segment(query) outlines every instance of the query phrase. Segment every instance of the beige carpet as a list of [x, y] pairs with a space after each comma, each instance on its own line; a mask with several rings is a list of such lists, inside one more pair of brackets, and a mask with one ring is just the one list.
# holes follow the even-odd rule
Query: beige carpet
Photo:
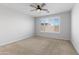
[[56, 39], [52, 39], [40, 37], [30, 37], [32, 38], [25, 39], [14, 43], [10, 44], [0, 47], [0, 54], [3, 55], [3, 54], [6, 55], [76, 55], [77, 54], [75, 50], [70, 42], [70, 41], [63, 40], [59, 39], [58, 40]]

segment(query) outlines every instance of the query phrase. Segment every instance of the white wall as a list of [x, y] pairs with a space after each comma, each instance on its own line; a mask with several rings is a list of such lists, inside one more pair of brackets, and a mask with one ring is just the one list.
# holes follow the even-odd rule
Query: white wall
[[29, 37], [33, 35], [34, 31], [34, 22], [33, 18], [29, 17], [31, 16], [24, 15], [14, 10], [8, 8], [0, 5], [0, 45], [3, 45], [11, 42], [16, 41]]
[[72, 36], [72, 39], [71, 40], [78, 53], [79, 53], [79, 4], [76, 4], [73, 9], [72, 12], [72, 25], [71, 23], [72, 27], [71, 25], [72, 30], [72, 34], [71, 32]]
[[[36, 27], [35, 33], [36, 31], [36, 35], [41, 36], [47, 37], [50, 38], [54, 38], [67, 40], [71, 39], [71, 34], [70, 36], [71, 32], [71, 12], [70, 11], [66, 12], [65, 12], [53, 15], [47, 16], [36, 18], [35, 22], [36, 24], [35, 28]], [[40, 26], [39, 19], [44, 18], [46, 18], [55, 17], [53, 16], [60, 17], [60, 33], [48, 33], [40, 32], [39, 28], [40, 30]]]

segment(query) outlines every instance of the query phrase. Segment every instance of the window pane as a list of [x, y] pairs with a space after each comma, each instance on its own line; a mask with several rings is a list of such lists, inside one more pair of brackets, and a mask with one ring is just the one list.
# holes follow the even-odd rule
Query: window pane
[[40, 28], [41, 32], [59, 32], [60, 23], [60, 19], [56, 17], [54, 17], [50, 19], [41, 19], [40, 22], [40, 27], [41, 29]]
[[50, 22], [53, 32], [59, 32], [59, 30], [60, 20], [58, 18], [54, 18], [53, 20], [52, 18]]
[[42, 19], [40, 21], [40, 31], [43, 32], [45, 31], [44, 28], [45, 30], [44, 25], [45, 21]]

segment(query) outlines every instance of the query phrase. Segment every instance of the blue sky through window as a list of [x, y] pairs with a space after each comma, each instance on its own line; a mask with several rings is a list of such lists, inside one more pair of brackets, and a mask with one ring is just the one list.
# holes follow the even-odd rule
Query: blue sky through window
[[50, 21], [51, 25], [59, 25], [60, 24], [60, 20], [57, 18], [52, 19]]
[[41, 23], [48, 23], [52, 25], [57, 25], [57, 27], [60, 23], [60, 22], [59, 18], [54, 18], [50, 19], [41, 19]]

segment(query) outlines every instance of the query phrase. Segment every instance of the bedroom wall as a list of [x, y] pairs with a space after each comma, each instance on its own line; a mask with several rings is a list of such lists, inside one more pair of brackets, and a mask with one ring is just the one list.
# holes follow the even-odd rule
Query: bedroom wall
[[1, 5], [0, 6], [0, 45], [4, 45], [8, 43], [9, 43], [23, 39], [33, 36], [34, 30], [34, 22], [33, 18], [27, 15], [23, 15], [25, 14], [20, 13], [17, 11], [11, 9], [7, 7], [5, 7]]
[[71, 31], [72, 36], [71, 34], [72, 38], [72, 40], [71, 38], [72, 43], [77, 51], [79, 55], [79, 4], [76, 4], [72, 10], [72, 15], [71, 13], [72, 17], [72, 19], [71, 23], [72, 21], [71, 25], [72, 33]]
[[[67, 12], [60, 13], [58, 14], [52, 15], [41, 17], [36, 18], [35, 22], [36, 24], [35, 29], [36, 27], [35, 33], [37, 36], [41, 36], [51, 38], [62, 39], [66, 40], [70, 40], [71, 38], [71, 34], [70, 36], [71, 30], [71, 12], [69, 11]], [[51, 17], [55, 17], [53, 16], [60, 17], [60, 33], [52, 33], [40, 32], [40, 29], [39, 31], [40, 27], [39, 19], [49, 18], [48, 19]]]

